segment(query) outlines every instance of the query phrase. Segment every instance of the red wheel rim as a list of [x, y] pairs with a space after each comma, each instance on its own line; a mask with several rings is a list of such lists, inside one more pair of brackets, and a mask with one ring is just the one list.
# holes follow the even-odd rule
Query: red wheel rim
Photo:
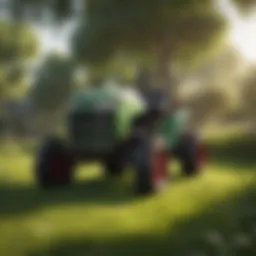
[[161, 187], [165, 181], [168, 173], [167, 174], [168, 166], [168, 156], [166, 151], [164, 150], [160, 150], [156, 152], [155, 151], [153, 158], [153, 183], [156, 188]]
[[206, 162], [207, 158], [207, 151], [205, 145], [201, 144], [200, 143], [198, 154], [198, 165], [200, 168], [203, 167]]

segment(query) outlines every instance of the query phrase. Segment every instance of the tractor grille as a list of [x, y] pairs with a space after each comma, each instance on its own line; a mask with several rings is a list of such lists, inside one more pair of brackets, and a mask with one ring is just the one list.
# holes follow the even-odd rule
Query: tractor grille
[[116, 133], [115, 128], [116, 128], [115, 121], [115, 117], [114, 113], [85, 113], [81, 114], [73, 114], [70, 119], [70, 133], [72, 141], [75, 147], [86, 151], [90, 151], [93, 153], [103, 153], [111, 149], [115, 142]]

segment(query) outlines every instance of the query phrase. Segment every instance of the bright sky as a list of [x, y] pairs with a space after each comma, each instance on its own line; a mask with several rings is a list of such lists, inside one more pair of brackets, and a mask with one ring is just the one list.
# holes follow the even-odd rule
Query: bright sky
[[232, 27], [230, 33], [230, 41], [246, 60], [253, 63], [256, 63], [256, 14], [253, 16], [246, 18], [242, 18], [233, 7], [229, 4], [230, 0], [218, 0], [219, 2], [220, 7], [230, 22]]
[[62, 53], [66, 53], [69, 51], [69, 47], [68, 43], [70, 35], [71, 30], [72, 32], [73, 24], [70, 24], [70, 23], [56, 31], [46, 28], [36, 28], [36, 31], [39, 35], [41, 42], [41, 47], [42, 55], [44, 55], [52, 51], [57, 51]]
[[[230, 41], [246, 60], [253, 63], [256, 63], [256, 16], [245, 19], [241, 18], [233, 7], [229, 4], [229, 0], [218, 0], [219, 5], [226, 16], [230, 22], [232, 28], [230, 32]], [[42, 39], [42, 53], [45, 54], [53, 50], [57, 50], [61, 52], [68, 52], [68, 45], [67, 43], [69, 38], [70, 32], [72, 29], [72, 25], [69, 24], [62, 29], [54, 32], [47, 29], [39, 29], [40, 38]]]
[[246, 21], [242, 21], [236, 24], [233, 29], [231, 33], [231, 40], [235, 46], [248, 61], [251, 62], [256, 63], [256, 18], [251, 19]]

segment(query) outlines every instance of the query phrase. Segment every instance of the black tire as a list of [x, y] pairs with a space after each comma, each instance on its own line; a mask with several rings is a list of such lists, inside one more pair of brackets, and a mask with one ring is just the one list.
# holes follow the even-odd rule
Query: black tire
[[201, 153], [202, 145], [199, 141], [196, 136], [192, 135], [184, 135], [181, 140], [176, 150], [175, 149], [175, 153], [181, 164], [182, 168], [182, 172], [187, 176], [194, 176], [200, 174], [203, 170], [203, 165]]
[[[135, 178], [136, 176], [135, 185], [135, 192], [140, 195], [145, 195], [154, 193], [159, 191], [163, 189], [168, 180], [167, 167], [168, 158], [167, 151], [164, 149], [159, 150], [155, 150], [153, 146], [153, 140], [152, 138], [141, 141], [137, 148], [135, 152], [134, 161], [134, 168], [136, 173]], [[155, 165], [156, 167], [155, 156], [161, 155], [159, 153], [163, 154], [164, 158], [163, 158], [165, 162], [161, 171], [162, 173], [161, 178], [155, 175], [156, 170]]]
[[105, 175], [108, 177], [119, 176], [121, 176], [124, 170], [124, 165], [120, 160], [118, 157], [118, 156], [115, 152], [113, 153], [107, 157], [107, 158], [104, 162]]
[[117, 145], [114, 149], [108, 156], [105, 160], [104, 163], [106, 176], [121, 176], [123, 173], [126, 166], [130, 161], [130, 157], [132, 153], [134, 146], [136, 146], [136, 142], [134, 138], [131, 137], [124, 141], [123, 141]]
[[36, 166], [35, 170], [36, 178], [37, 185], [41, 188], [49, 188], [61, 186], [70, 184], [72, 179], [73, 169], [74, 162], [71, 153], [65, 143], [60, 140], [56, 138], [50, 138], [45, 140], [40, 149], [36, 161]]

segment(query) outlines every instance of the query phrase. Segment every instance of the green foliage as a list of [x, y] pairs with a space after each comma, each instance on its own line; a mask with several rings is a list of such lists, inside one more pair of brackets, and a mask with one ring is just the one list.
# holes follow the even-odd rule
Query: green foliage
[[[40, 21], [43, 15], [43, 8], [47, 8], [54, 14], [55, 22], [63, 21], [67, 19], [72, 13], [72, 2], [74, 1], [68, 0], [35, 0], [21, 0], [23, 1], [17, 0], [12, 0], [11, 9], [12, 17], [18, 19], [31, 18], [35, 20]], [[29, 10], [29, 17], [26, 17], [26, 11]]]
[[33, 86], [30, 95], [33, 104], [37, 111], [42, 112], [49, 112], [57, 111], [64, 106], [72, 90], [73, 86], [73, 75], [74, 67], [73, 62], [69, 59], [63, 58], [59, 56], [55, 55], [51, 55], [47, 57], [37, 75]]
[[93, 65], [92, 63], [89, 63], [88, 68], [88, 81], [94, 81], [100, 79], [113, 79], [120, 84], [125, 83], [134, 84], [136, 79], [136, 75], [138, 64], [135, 60], [134, 62], [134, 56], [121, 55], [119, 56], [115, 56], [117, 57], [111, 59], [111, 61], [101, 63], [97, 63], [97, 65]]
[[28, 25], [23, 23], [5, 22], [0, 22], [0, 100], [7, 99], [13, 97], [19, 97], [26, 91], [27, 87], [27, 82], [28, 74], [25, 66], [27, 62], [31, 60], [36, 54], [38, 50], [38, 40], [32, 30]]
[[158, 1], [125, 1], [109, 0], [105, 1], [99, 0], [87, 1], [85, 19], [78, 30], [75, 34], [73, 48], [77, 58], [88, 63], [97, 62], [101, 63], [121, 52], [127, 52], [136, 56], [138, 52], [143, 55], [158, 56], [160, 54], [168, 55], [173, 60], [193, 56], [207, 48], [212, 44], [213, 39], [219, 36], [219, 32], [223, 30], [224, 21], [214, 8], [211, 1], [197, 1], [193, 0], [171, 1], [162, 0]]
[[238, 7], [242, 13], [248, 14], [253, 8], [255, 11], [256, 4], [256, 0], [232, 0]]
[[5, 99], [18, 98], [22, 97], [26, 93], [28, 86], [28, 75], [25, 69], [21, 67], [15, 67], [8, 70], [9, 69], [4, 69], [2, 66], [2, 70], [0, 72], [0, 100]]
[[[156, 1], [152, 0], [130, 1], [106, 0], [89, 0], [84, 2], [86, 6], [84, 18], [74, 36], [73, 48], [76, 57], [87, 64], [99, 64], [106, 63], [111, 59], [115, 58], [120, 52], [128, 52], [127, 55], [132, 56], [136, 59], [153, 59], [157, 57], [161, 54], [170, 58], [174, 61], [179, 60], [198, 59], [202, 58], [202, 53], [211, 48], [222, 35], [224, 21], [215, 9], [211, 0], [179, 0], [168, 1], [164, 0]], [[13, 0], [13, 8], [17, 5], [19, 10], [23, 11], [28, 7], [35, 12], [37, 20], [41, 16], [37, 14], [43, 7], [48, 6], [55, 15], [56, 20], [65, 20], [71, 15], [75, 4], [70, 0], [38, 1], [24, 0], [22, 6], [18, 4], [19, 0]]]
[[15, 62], [23, 62], [29, 60], [35, 56], [38, 50], [38, 40], [37, 38], [29, 26], [23, 23], [18, 24], [11, 22], [1, 22], [0, 25], [0, 65], [6, 65], [11, 64]]

